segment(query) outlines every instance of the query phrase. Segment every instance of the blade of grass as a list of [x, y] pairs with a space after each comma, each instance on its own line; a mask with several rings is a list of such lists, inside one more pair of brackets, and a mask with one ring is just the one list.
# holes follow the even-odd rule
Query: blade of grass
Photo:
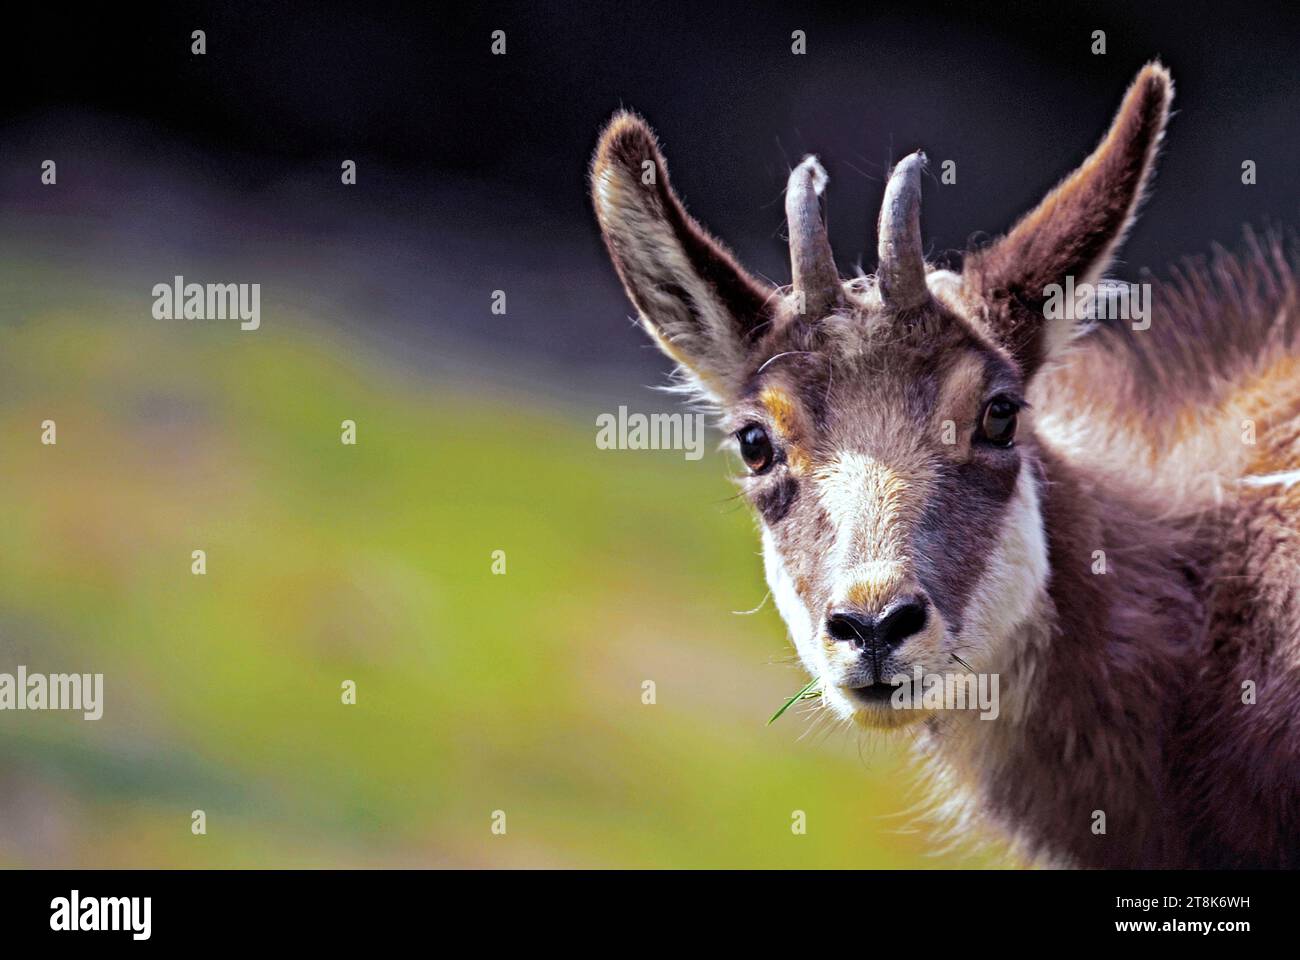
[[797, 693], [786, 701], [772, 716], [767, 722], [769, 726], [782, 716], [794, 703], [802, 699], [809, 699], [821, 695], [820, 692], [815, 693], [811, 693], [813, 687], [819, 683], [820, 677], [815, 677]]

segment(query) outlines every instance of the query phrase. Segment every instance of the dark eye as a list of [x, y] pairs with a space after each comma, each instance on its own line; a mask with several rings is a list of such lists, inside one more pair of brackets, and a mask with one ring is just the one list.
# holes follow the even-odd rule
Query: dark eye
[[998, 447], [1010, 447], [1015, 437], [1019, 407], [1015, 402], [1006, 397], [998, 396], [987, 403], [982, 414], [979, 431], [980, 438]]
[[736, 433], [742, 459], [754, 474], [763, 473], [772, 465], [774, 457], [773, 447], [765, 430], [758, 425], [749, 425]]

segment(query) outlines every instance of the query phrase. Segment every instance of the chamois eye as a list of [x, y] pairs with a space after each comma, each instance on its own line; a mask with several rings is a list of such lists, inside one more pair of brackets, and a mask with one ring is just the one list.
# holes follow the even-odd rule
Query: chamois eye
[[1017, 416], [1019, 407], [1015, 402], [1004, 396], [999, 396], [988, 402], [984, 409], [980, 424], [980, 438], [998, 447], [1009, 447], [1014, 440], [1017, 424]]
[[741, 429], [736, 434], [742, 459], [754, 474], [762, 474], [772, 465], [774, 458], [774, 451], [767, 433], [761, 426], [751, 425]]

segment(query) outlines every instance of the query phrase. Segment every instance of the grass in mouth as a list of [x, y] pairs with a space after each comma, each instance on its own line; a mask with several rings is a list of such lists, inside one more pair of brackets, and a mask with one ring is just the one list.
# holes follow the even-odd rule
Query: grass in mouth
[[813, 699], [822, 695], [821, 691], [812, 690], [820, 681], [820, 677], [815, 677], [798, 692], [784, 703], [768, 720], [767, 725], [771, 725], [778, 719], [797, 701], [808, 699]]

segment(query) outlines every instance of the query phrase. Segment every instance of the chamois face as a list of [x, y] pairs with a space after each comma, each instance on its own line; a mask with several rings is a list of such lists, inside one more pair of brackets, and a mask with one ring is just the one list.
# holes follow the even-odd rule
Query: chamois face
[[[810, 325], [787, 320], [780, 335], [766, 338], [742, 390], [726, 411], [726, 424], [745, 469], [740, 484], [760, 518], [768, 584], [807, 669], [820, 678], [827, 704], [867, 725], [890, 726], [921, 719], [923, 712], [892, 708], [893, 681], [919, 667], [925, 674], [997, 670], [1000, 643], [1031, 616], [1046, 575], [1029, 411], [1023, 407], [1024, 381], [1015, 362], [936, 298], [904, 319], [884, 308], [871, 280], [845, 284], [839, 311]], [[957, 278], [936, 272], [935, 289]]]
[[1089, 283], [1101, 277], [1141, 198], [1165, 124], [1173, 86], [1164, 68], [1152, 63], [1138, 74], [1109, 132], [1087, 161], [995, 244], [967, 255], [960, 275], [925, 264], [920, 229], [920, 177], [926, 159], [919, 152], [899, 161], [887, 185], [879, 222], [877, 274], [841, 283], [819, 210], [827, 175], [811, 156], [791, 173], [786, 199], [793, 283], [779, 290], [750, 276], [686, 212], [671, 187], [656, 139], [640, 118], [620, 113], [606, 129], [592, 165], [592, 201], [610, 254], [645, 328], [701, 395], [718, 406], [746, 473], [739, 482], [759, 518], [769, 585], [802, 659], [832, 708], [869, 726], [897, 726], [926, 716], [891, 705], [894, 681], [909, 682], [918, 666], [924, 674], [1002, 671], [1043, 600], [1049, 566], [1041, 516], [1039, 452], [1024, 394], [1045, 360], [1064, 360], [1063, 348], [1077, 332], [1068, 320], [1048, 320], [1044, 306], [1052, 286], [1070, 277]]

